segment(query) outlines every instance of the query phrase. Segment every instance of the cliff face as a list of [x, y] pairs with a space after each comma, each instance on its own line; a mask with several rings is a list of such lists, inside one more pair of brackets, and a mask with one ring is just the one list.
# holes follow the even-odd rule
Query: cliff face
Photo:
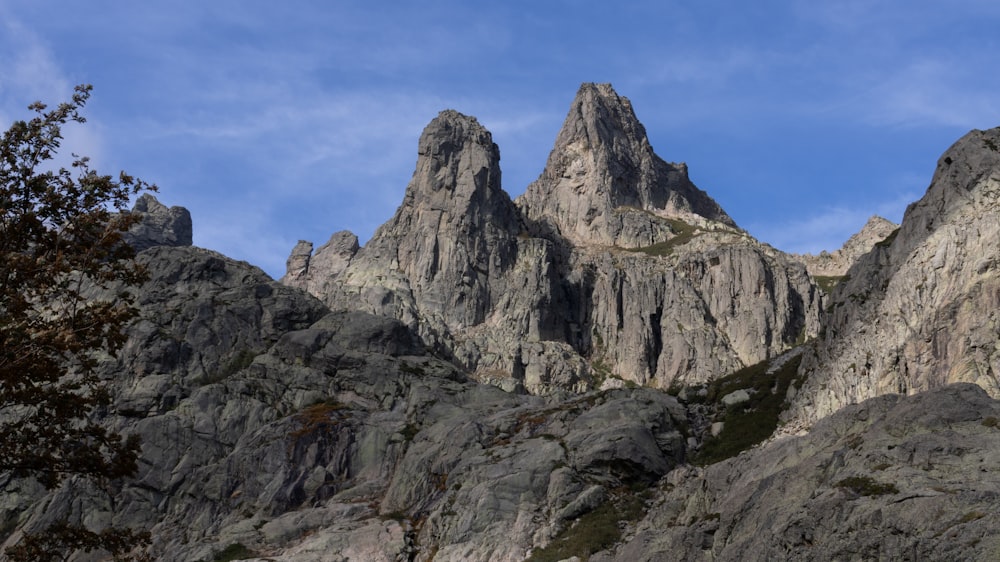
[[472, 118], [448, 110], [428, 125], [420, 139], [416, 170], [397, 213], [361, 250], [331, 251], [334, 240], [311, 256], [309, 243], [302, 242], [293, 252], [284, 282], [307, 289], [334, 309], [353, 309], [397, 318], [416, 331], [427, 345], [476, 373], [478, 379], [534, 393], [634, 383], [665, 388], [671, 384], [703, 380], [774, 355], [818, 331], [819, 296], [802, 267], [739, 230], [718, 204], [690, 182], [684, 164], [668, 164], [654, 153], [630, 103], [607, 85], [584, 84], [578, 92], [543, 173], [515, 203], [500, 187], [499, 153], [488, 132]]
[[[139, 254], [152, 277], [141, 289], [140, 316], [120, 357], [102, 366], [115, 397], [114, 406], [95, 419], [143, 442], [137, 478], [94, 485], [73, 477], [49, 493], [30, 480], [9, 480], [0, 501], [5, 546], [48, 523], [64, 519], [98, 528], [111, 524], [150, 529], [157, 561], [213, 560], [235, 550], [247, 558], [295, 561], [521, 561], [534, 554], [561, 552], [597, 560], [658, 560], [666, 556], [736, 561], [750, 551], [788, 559], [827, 559], [915, 553], [921, 558], [984, 559], [996, 551], [996, 481], [988, 467], [997, 465], [999, 404], [973, 385], [949, 387], [915, 397], [885, 397], [832, 415], [808, 436], [781, 441], [701, 470], [686, 464], [691, 445], [696, 443], [684, 406], [658, 390], [638, 388], [544, 397], [513, 394], [472, 381], [451, 363], [428, 354], [418, 337], [397, 320], [358, 312], [332, 312], [304, 292], [275, 283], [255, 267], [194, 247], [154, 247]], [[100, 560], [99, 552], [72, 559]]]
[[1000, 300], [999, 245], [1000, 225], [1000, 128], [968, 133], [943, 154], [925, 196], [909, 206], [897, 233], [877, 245], [848, 271], [848, 278], [836, 289], [830, 309], [824, 319], [825, 336], [802, 366], [809, 378], [794, 402], [794, 420], [817, 420], [843, 406], [886, 393], [913, 393], [955, 382], [973, 382], [994, 396], [1000, 396], [1000, 357], [997, 346], [1000, 323], [996, 313]]
[[730, 561], [753, 560], [988, 560], [996, 557], [1000, 544], [996, 530], [1000, 525], [1000, 517], [992, 507], [1000, 488], [997, 478], [986, 474], [1000, 464], [1000, 432], [995, 427], [1000, 405], [972, 384], [950, 386], [914, 396], [885, 396], [845, 408], [818, 423], [808, 435], [775, 442], [732, 459], [703, 468], [683, 467], [668, 474], [661, 482], [663, 492], [627, 540], [612, 551], [589, 558], [593, 561], [650, 562], [661, 560]]

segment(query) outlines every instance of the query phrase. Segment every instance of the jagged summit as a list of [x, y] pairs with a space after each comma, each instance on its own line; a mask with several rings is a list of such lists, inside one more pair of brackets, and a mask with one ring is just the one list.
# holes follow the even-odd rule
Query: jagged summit
[[[433, 217], [433, 227], [437, 227], [437, 217], [425, 216], [439, 212], [447, 214], [446, 219], [462, 220], [456, 225], [471, 232], [480, 228], [496, 227], [517, 233], [520, 229], [516, 211], [509, 196], [501, 188], [500, 156], [499, 149], [493, 142], [491, 133], [474, 118], [452, 110], [444, 110], [426, 126], [418, 142], [418, 157], [415, 171], [396, 215], [375, 236], [390, 235], [395, 228], [405, 223], [411, 228], [414, 222]], [[481, 219], [496, 214], [496, 223], [485, 225]]]
[[861, 256], [870, 251], [874, 245], [884, 240], [900, 226], [878, 215], [872, 215], [863, 227], [846, 241], [842, 247], [832, 252], [822, 252], [816, 255], [810, 254], [794, 254], [793, 257], [804, 263], [812, 276], [839, 277], [844, 276], [853, 263]]
[[677, 218], [691, 222], [713, 221], [734, 227], [735, 223], [712, 198], [695, 186], [688, 178], [686, 165], [667, 163], [653, 152], [644, 128], [637, 118], [628, 99], [618, 95], [610, 84], [584, 83], [578, 91], [541, 176], [531, 184], [517, 202], [532, 227], [538, 232], [558, 234], [576, 244], [596, 244], [626, 247], [641, 247], [665, 241], [676, 234], [666, 219]]
[[[497, 245], [506, 246], [523, 229], [517, 210], [508, 194], [503, 191], [500, 183], [499, 150], [490, 133], [476, 119], [453, 110], [444, 110], [424, 128], [418, 143], [416, 167], [403, 199], [394, 216], [378, 228], [364, 249], [359, 249], [357, 236], [347, 231], [339, 232], [313, 254], [311, 242], [300, 241], [290, 256], [284, 282], [323, 295], [331, 292], [330, 283], [354, 261], [371, 264], [366, 270], [388, 269], [401, 272], [419, 287], [433, 285], [441, 272], [464, 274], [471, 263], [488, 264]], [[373, 280], [366, 277], [356, 282], [366, 286]]]
[[[401, 204], [392, 218], [380, 227], [364, 247], [349, 256], [337, 279], [338, 288], [316, 293], [330, 303], [343, 298], [364, 311], [400, 318], [419, 331], [426, 341], [434, 342], [454, 329], [481, 323], [502, 292], [503, 284], [498, 280], [512, 266], [517, 254], [517, 237], [523, 229], [519, 214], [510, 197], [500, 186], [499, 150], [490, 133], [474, 118], [452, 110], [442, 112], [426, 126], [419, 140], [416, 167]], [[345, 252], [338, 252], [334, 257], [343, 262]]]

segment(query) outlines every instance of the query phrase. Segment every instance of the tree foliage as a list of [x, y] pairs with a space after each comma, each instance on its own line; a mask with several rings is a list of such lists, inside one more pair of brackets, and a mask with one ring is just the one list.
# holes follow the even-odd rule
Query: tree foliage
[[[137, 471], [138, 440], [134, 436], [126, 438], [99, 425], [92, 416], [108, 406], [111, 397], [107, 382], [98, 375], [99, 362], [120, 349], [126, 339], [124, 328], [136, 313], [133, 294], [124, 289], [142, 282], [146, 272], [134, 260], [134, 251], [121, 237], [137, 219], [126, 207], [132, 195], [154, 187], [123, 172], [116, 178], [91, 171], [87, 158], [74, 155], [71, 169], [55, 169], [51, 162], [61, 145], [63, 125], [86, 122], [80, 111], [90, 96], [91, 86], [77, 86], [71, 101], [50, 109], [38, 101], [28, 107], [36, 114], [31, 120], [14, 122], [0, 140], [0, 461], [0, 491], [14, 478], [34, 477], [47, 488], [54, 488], [68, 475], [80, 475], [102, 481], [133, 475]], [[29, 536], [21, 543], [28, 554], [12, 549], [6, 554], [44, 561], [39, 552], [56, 552], [61, 537], [65, 549], [102, 547], [117, 555], [128, 541], [142, 538], [125, 530], [101, 534], [63, 523], [42, 534]]]

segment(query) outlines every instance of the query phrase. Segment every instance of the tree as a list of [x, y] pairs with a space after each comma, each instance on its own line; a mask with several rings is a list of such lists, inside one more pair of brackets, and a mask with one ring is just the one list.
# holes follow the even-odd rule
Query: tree
[[[0, 476], [0, 491], [16, 478], [33, 477], [50, 489], [72, 474], [103, 481], [135, 475], [139, 446], [136, 436], [126, 438], [104, 428], [94, 420], [94, 414], [109, 405], [112, 392], [97, 370], [101, 358], [117, 352], [126, 340], [124, 329], [136, 313], [133, 294], [126, 289], [145, 280], [145, 271], [134, 259], [134, 252], [121, 236], [137, 219], [126, 207], [132, 195], [157, 188], [122, 172], [116, 179], [91, 171], [87, 158], [73, 155], [72, 170], [54, 169], [51, 162], [61, 145], [63, 125], [86, 122], [80, 111], [90, 97], [91, 85], [77, 86], [70, 101], [50, 110], [39, 101], [28, 107], [37, 114], [30, 120], [14, 122], [0, 140]], [[120, 529], [96, 533], [64, 521], [40, 533], [29, 535], [5, 554], [16, 560], [47, 560], [72, 550], [103, 548], [121, 558], [138, 543], [148, 543], [148, 535]]]

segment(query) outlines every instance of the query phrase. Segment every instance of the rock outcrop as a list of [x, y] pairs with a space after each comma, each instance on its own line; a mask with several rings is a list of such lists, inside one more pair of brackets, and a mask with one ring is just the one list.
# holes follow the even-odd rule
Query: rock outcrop
[[279, 280], [284, 284], [304, 289], [313, 294], [326, 294], [332, 291], [331, 285], [340, 274], [345, 270], [360, 249], [358, 237], [349, 231], [340, 231], [333, 234], [326, 244], [321, 246], [313, 252], [313, 243], [301, 239], [293, 249], [287, 261], [286, 274]]
[[1000, 552], [1000, 518], [994, 506], [1000, 493], [1000, 480], [994, 476], [1000, 461], [1000, 405], [973, 384], [958, 384], [912, 396], [886, 396], [848, 407], [817, 424], [808, 435], [780, 441], [705, 468], [685, 467], [671, 472], [660, 482], [661, 493], [627, 540], [615, 550], [589, 557], [592, 562], [651, 562], [661, 560], [714, 561], [767, 560], [991, 560]]
[[582, 85], [543, 173], [515, 203], [500, 186], [499, 153], [488, 132], [475, 119], [447, 110], [429, 124], [420, 138], [416, 170], [397, 213], [363, 248], [335, 252], [336, 266], [320, 266], [324, 251], [310, 255], [310, 243], [300, 242], [292, 253], [284, 283], [307, 289], [334, 309], [351, 309], [398, 318], [417, 333], [428, 346], [473, 372], [481, 380], [534, 393], [633, 383], [659, 387], [705, 379], [771, 357], [818, 332], [819, 296], [802, 266], [739, 230], [716, 202], [689, 182], [684, 164], [669, 164], [655, 155], [627, 99], [618, 96], [609, 85]]
[[1000, 324], [996, 311], [1000, 308], [1000, 247], [996, 242], [1000, 237], [1000, 129], [967, 133], [941, 156], [927, 194], [908, 207], [898, 231], [860, 258], [834, 293], [831, 308], [824, 321], [825, 335], [803, 363], [803, 374], [809, 375], [805, 385], [795, 398], [791, 419], [807, 423], [821, 418], [846, 405], [887, 393], [913, 393], [956, 382], [974, 382], [993, 396], [1000, 396], [1000, 351], [997, 346]]
[[139, 214], [142, 219], [123, 235], [123, 239], [138, 251], [144, 250], [156, 246], [192, 246], [193, 233], [191, 216], [189, 211], [184, 207], [174, 206], [169, 208], [158, 201], [153, 195], [146, 193], [139, 197], [135, 203], [131, 212]]
[[809, 254], [792, 254], [792, 257], [804, 263], [811, 276], [817, 277], [838, 278], [843, 277], [854, 262], [863, 255], [869, 252], [877, 243], [881, 242], [891, 235], [900, 226], [877, 215], [873, 215], [860, 230], [849, 238], [840, 249], [830, 252], [824, 251], [817, 255]]

